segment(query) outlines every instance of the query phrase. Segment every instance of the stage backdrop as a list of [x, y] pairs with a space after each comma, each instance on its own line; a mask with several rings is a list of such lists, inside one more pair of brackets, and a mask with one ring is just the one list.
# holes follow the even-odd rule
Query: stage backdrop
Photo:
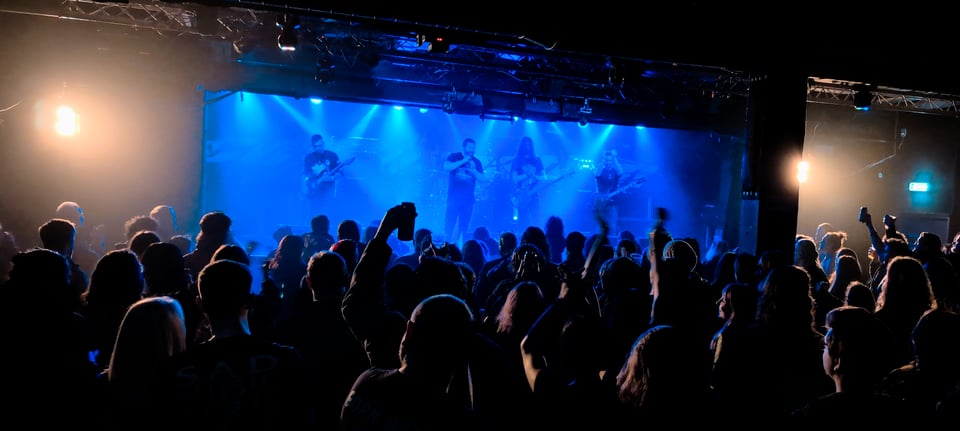
[[[626, 173], [625, 181], [640, 180], [641, 184], [625, 192], [619, 227], [644, 237], [658, 206], [669, 208], [671, 216], [667, 226], [676, 237], [694, 237], [704, 243], [725, 227], [727, 208], [740, 202], [728, 202], [738, 189], [742, 140], [701, 132], [594, 124], [581, 127], [575, 122], [539, 122], [483, 119], [474, 115], [447, 114], [439, 110], [325, 100], [314, 100], [244, 92], [207, 93], [205, 97], [202, 211], [222, 210], [232, 217], [234, 233], [240, 243], [255, 241], [261, 245], [253, 252], [263, 254], [274, 248], [273, 232], [282, 225], [291, 226], [296, 234], [308, 231], [312, 215], [300, 192], [304, 154], [311, 152], [310, 135], [323, 134], [328, 149], [337, 153], [342, 161], [353, 159], [336, 186], [344, 217], [358, 221], [362, 228], [375, 224], [389, 207], [405, 200], [418, 204], [417, 226], [432, 229], [436, 241], [443, 241], [443, 215], [448, 177], [441, 168], [447, 154], [459, 151], [465, 137], [477, 140], [476, 156], [481, 160], [489, 181], [479, 185], [477, 201], [469, 230], [485, 225], [494, 236], [509, 229], [519, 234], [525, 228], [516, 225], [510, 199], [509, 167], [521, 137], [530, 136], [549, 176], [560, 179], [542, 191], [541, 228], [551, 214], [563, 218], [566, 233], [577, 229], [589, 236], [598, 229], [591, 214], [595, 185], [592, 168], [605, 149], [617, 149]], [[335, 231], [338, 220], [332, 220], [331, 232]]]

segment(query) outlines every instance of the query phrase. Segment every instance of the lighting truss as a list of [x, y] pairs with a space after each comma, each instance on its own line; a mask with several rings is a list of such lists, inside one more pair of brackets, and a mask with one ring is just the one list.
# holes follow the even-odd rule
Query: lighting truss
[[63, 4], [65, 13], [69, 16], [88, 19], [99, 22], [118, 24], [134, 27], [155, 30], [164, 32], [200, 34], [196, 11], [164, 3], [131, 2], [127, 3], [109, 3], [87, 0], [65, 0]]
[[[953, 96], [930, 92], [913, 91], [881, 86], [877, 86], [873, 92], [875, 96], [871, 106], [876, 109], [937, 114], [947, 116], [960, 116], [960, 96]], [[855, 86], [862, 83], [816, 78], [810, 78], [807, 84], [807, 102], [816, 103], [848, 106], [853, 107], [854, 95], [856, 91]]]
[[[12, 12], [96, 24], [100, 30], [128, 33], [129, 29], [150, 31], [164, 39], [168, 36], [200, 38], [219, 54], [216, 59], [228, 67], [234, 64], [250, 67], [251, 71], [269, 70], [292, 76], [314, 74], [316, 67], [316, 53], [325, 53], [338, 64], [338, 81], [383, 83], [422, 88], [426, 91], [454, 87], [470, 92], [521, 96], [535, 100], [590, 99], [610, 106], [631, 109], [652, 109], [670, 95], [692, 98], [708, 96], [715, 101], [731, 100], [731, 106], [747, 98], [755, 75], [718, 67], [691, 65], [629, 57], [611, 57], [593, 53], [569, 51], [522, 36], [364, 16], [260, 2], [238, 0], [229, 7], [208, 6], [196, 3], [155, 0], [133, 0], [118, 3], [87, 0], [8, 0], [21, 8], [8, 7]], [[296, 55], [276, 49], [276, 16], [283, 13], [297, 14], [301, 19], [300, 52], [311, 55]], [[417, 35], [441, 33], [451, 44], [451, 51], [439, 55], [428, 51], [426, 45], [418, 43]], [[610, 80], [609, 67], [615, 67], [617, 80]], [[372, 63], [364, 60], [374, 54], [379, 61]], [[155, 42], [145, 38], [144, 43]]]

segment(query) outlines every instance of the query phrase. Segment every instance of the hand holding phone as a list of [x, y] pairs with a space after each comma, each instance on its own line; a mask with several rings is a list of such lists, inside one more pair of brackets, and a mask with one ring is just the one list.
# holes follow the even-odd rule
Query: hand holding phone
[[413, 240], [415, 221], [417, 214], [415, 204], [411, 202], [403, 202], [401, 205], [404, 210], [403, 213], [403, 219], [400, 221], [397, 232], [397, 238], [402, 241], [409, 241]]

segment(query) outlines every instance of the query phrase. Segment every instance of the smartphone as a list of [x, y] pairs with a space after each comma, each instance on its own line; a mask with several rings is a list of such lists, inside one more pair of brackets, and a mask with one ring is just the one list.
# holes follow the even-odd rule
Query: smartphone
[[404, 211], [404, 218], [398, 227], [397, 236], [400, 241], [409, 241], [413, 240], [415, 225], [415, 219], [417, 215], [414, 203], [410, 202], [404, 202], [401, 204]]

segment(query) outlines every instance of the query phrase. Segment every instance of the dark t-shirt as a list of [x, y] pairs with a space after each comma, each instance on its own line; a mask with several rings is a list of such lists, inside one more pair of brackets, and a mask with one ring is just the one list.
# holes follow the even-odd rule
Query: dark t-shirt
[[816, 398], [807, 403], [802, 407], [792, 412], [791, 417], [795, 425], [808, 426], [812, 428], [822, 426], [827, 423], [865, 429], [878, 427], [884, 428], [896, 423], [901, 423], [905, 420], [921, 419], [913, 415], [905, 401], [885, 395], [841, 393], [833, 393]]
[[515, 184], [514, 198], [516, 206], [521, 207], [527, 207], [531, 203], [538, 202], [539, 198], [538, 187], [540, 187], [539, 180], [534, 177], [544, 175], [545, 170], [542, 160], [538, 157], [523, 159], [515, 159], [511, 170], [513, 174], [525, 174], [529, 177]]
[[[537, 157], [532, 158], [518, 159], [514, 161], [511, 171], [516, 174], [526, 174], [532, 176], [534, 175], [539, 176], [544, 174], [545, 169], [541, 158]], [[524, 188], [532, 187], [535, 180], [531, 179], [528, 184], [520, 184], [519, 187]]]
[[[467, 164], [453, 169], [449, 174], [448, 197], [460, 197], [472, 199], [474, 195], [476, 183], [476, 177], [469, 173], [470, 169]], [[463, 160], [465, 156], [462, 152], [450, 153], [446, 160], [449, 162], [457, 162]], [[472, 162], [476, 171], [483, 174], [482, 163], [471, 155]]]
[[306, 376], [303, 360], [299, 352], [292, 347], [264, 341], [250, 336], [239, 336], [212, 340], [192, 347], [164, 363], [161, 368], [161, 390], [169, 394], [158, 398], [170, 404], [163, 407], [171, 426], [186, 426], [191, 428], [211, 430], [288, 430], [303, 429], [312, 423], [312, 413], [304, 396]]
[[[310, 232], [303, 235], [305, 245], [304, 250], [301, 256], [304, 262], [309, 262], [310, 257], [320, 251], [328, 251], [333, 244], [336, 243], [336, 239], [328, 233], [322, 232]], [[272, 256], [276, 253], [272, 252], [268, 256]]]
[[328, 173], [330, 169], [336, 167], [339, 163], [339, 157], [333, 152], [329, 150], [325, 150], [321, 152], [310, 152], [304, 158], [303, 176], [308, 179], [306, 183], [309, 195], [315, 194], [332, 189], [334, 181], [320, 181], [320, 177]]
[[478, 415], [468, 407], [443, 394], [432, 393], [417, 385], [406, 376], [395, 369], [384, 369], [374, 368], [366, 371], [358, 377], [344, 405], [341, 418], [341, 430], [347, 431], [352, 430], [478, 430], [485, 429]]
[[599, 175], [596, 176], [597, 188], [598, 193], [607, 194], [617, 189], [620, 177], [618, 174], [616, 169], [610, 168], [605, 168], [600, 171]]

